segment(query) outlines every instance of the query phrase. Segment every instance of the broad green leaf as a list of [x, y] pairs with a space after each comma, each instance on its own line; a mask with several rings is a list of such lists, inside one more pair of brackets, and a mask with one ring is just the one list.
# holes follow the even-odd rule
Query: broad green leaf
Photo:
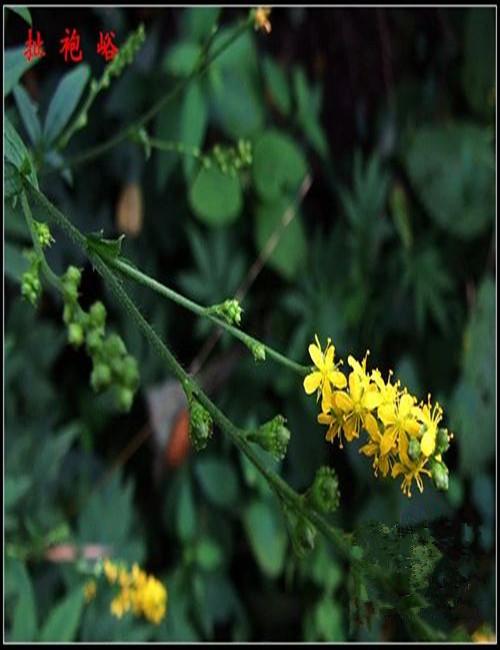
[[33, 586], [29, 575], [24, 565], [16, 561], [14, 569], [16, 576], [16, 586], [19, 594], [17, 604], [14, 611], [14, 616], [11, 633], [9, 641], [13, 642], [26, 641], [34, 642], [37, 632], [37, 617], [35, 597]]
[[32, 20], [31, 15], [29, 9], [25, 7], [15, 6], [10, 6], [7, 8], [16, 13], [27, 23], [31, 26], [32, 24]]
[[31, 142], [35, 145], [39, 142], [41, 135], [41, 125], [37, 113], [37, 108], [30, 98], [28, 94], [21, 85], [17, 85], [13, 91], [15, 100], [25, 128], [30, 138]]
[[253, 552], [260, 568], [268, 577], [275, 578], [279, 576], [283, 569], [287, 544], [287, 539], [283, 521], [275, 507], [264, 501], [255, 501], [245, 508], [243, 515], [244, 526]]
[[163, 65], [163, 69], [174, 76], [185, 77], [189, 76], [197, 63], [201, 52], [200, 44], [189, 41], [183, 41], [171, 47], [167, 53]]
[[297, 108], [297, 120], [305, 135], [312, 147], [324, 158], [328, 156], [328, 146], [325, 134], [319, 120], [319, 115], [321, 107], [321, 88], [318, 84], [316, 87], [310, 86], [302, 68], [295, 68], [293, 74], [293, 84], [295, 97]]
[[466, 97], [470, 105], [480, 116], [487, 117], [494, 115], [495, 103], [495, 13], [493, 8], [467, 8], [465, 31], [465, 37], [462, 74], [462, 82]]
[[457, 124], [442, 126], [425, 126], [416, 131], [411, 139], [406, 156], [406, 165], [411, 181], [430, 217], [442, 228], [462, 239], [471, 239], [483, 233], [493, 222], [495, 210], [494, 192], [495, 182], [495, 163], [490, 131], [471, 124]]
[[177, 533], [181, 542], [186, 542], [193, 539], [196, 533], [197, 526], [195, 506], [193, 496], [190, 476], [186, 472], [181, 482], [176, 511], [177, 529]]
[[81, 97], [90, 76], [90, 67], [86, 64], [80, 64], [63, 77], [58, 86], [49, 106], [44, 126], [43, 134], [45, 142], [49, 147], [58, 138], [69, 121]]
[[4, 98], [7, 97], [26, 71], [36, 64], [40, 59], [39, 57], [31, 59], [29, 62], [24, 56], [25, 45], [19, 47], [7, 49], [5, 52], [4, 63]]
[[307, 253], [307, 247], [306, 238], [300, 214], [296, 214], [284, 229], [282, 224], [287, 211], [297, 209], [285, 198], [281, 198], [271, 203], [263, 203], [258, 206], [255, 217], [255, 239], [257, 248], [261, 253], [266, 250], [276, 233], [277, 243], [269, 258], [268, 264], [286, 278], [290, 280], [297, 276], [305, 261]]
[[189, 200], [192, 210], [200, 220], [211, 226], [225, 226], [235, 221], [238, 217], [242, 208], [242, 192], [239, 177], [223, 173], [213, 165], [209, 169], [201, 168], [196, 177], [189, 193]]
[[[182, 112], [181, 111], [180, 136], [181, 142], [189, 148], [201, 148], [203, 143], [207, 126], [207, 109], [203, 93], [199, 82], [193, 81], [189, 86], [184, 97]], [[183, 167], [186, 180], [191, 178], [194, 169], [198, 162], [193, 156], [185, 155], [183, 158]]]
[[195, 559], [200, 568], [206, 571], [212, 571], [216, 569], [221, 565], [223, 558], [222, 550], [218, 544], [213, 540], [207, 537], [208, 538], [202, 538], [195, 547]]
[[285, 115], [289, 115], [291, 108], [291, 98], [289, 86], [285, 71], [269, 57], [265, 57], [263, 64], [263, 68], [264, 76], [268, 92], [273, 102], [281, 113]]
[[14, 507], [17, 503], [26, 493], [29, 489], [32, 483], [30, 477], [26, 475], [12, 476], [6, 475], [4, 482], [4, 506], [6, 511]]
[[303, 180], [307, 171], [307, 164], [299, 148], [290, 137], [276, 130], [272, 130], [264, 133], [257, 141], [254, 148], [253, 175], [256, 188], [260, 196], [267, 201], [275, 201], [286, 193], [296, 191]]
[[45, 642], [70, 642], [74, 640], [76, 636], [82, 615], [84, 604], [84, 598], [83, 585], [80, 585], [67, 596], [52, 609], [40, 633], [40, 641]]
[[199, 459], [196, 465], [195, 471], [205, 497], [219, 507], [230, 507], [236, 503], [238, 496], [239, 488], [237, 476], [232, 466], [226, 461], [221, 460], [214, 457], [204, 457]]

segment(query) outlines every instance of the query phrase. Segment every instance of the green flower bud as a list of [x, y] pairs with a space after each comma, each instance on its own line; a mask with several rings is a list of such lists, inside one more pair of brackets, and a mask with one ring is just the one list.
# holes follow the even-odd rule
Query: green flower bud
[[108, 359], [114, 377], [121, 381], [119, 383], [125, 383], [120, 380], [122, 380], [124, 369], [124, 362], [123, 358], [119, 357], [114, 357], [110, 356]]
[[271, 420], [263, 425], [255, 432], [248, 435], [248, 440], [257, 444], [262, 448], [272, 454], [278, 460], [282, 460], [285, 456], [290, 436], [290, 432], [285, 426], [286, 420], [282, 415], [278, 415]]
[[247, 343], [247, 346], [251, 352], [253, 356], [255, 361], [259, 362], [260, 361], [265, 361], [266, 357], [266, 351], [264, 345], [258, 342], [250, 341], [252, 342]]
[[128, 388], [124, 387], [120, 387], [117, 392], [117, 404], [120, 410], [127, 412], [129, 411], [133, 403], [134, 396], [134, 392]]
[[448, 450], [450, 437], [448, 433], [448, 430], [444, 428], [440, 428], [437, 433], [436, 440], [436, 453], [440, 454], [444, 453]]
[[336, 510], [339, 505], [340, 495], [338, 478], [334, 469], [329, 467], [324, 466], [319, 468], [317, 472], [313, 483], [307, 494], [307, 499], [316, 510], [323, 513], [330, 513]]
[[81, 280], [81, 271], [77, 267], [70, 265], [67, 270], [63, 277], [68, 282], [72, 284], [79, 285]]
[[91, 383], [92, 387], [96, 392], [105, 388], [110, 385], [111, 379], [111, 370], [108, 365], [102, 363], [98, 363], [94, 368], [91, 374]]
[[38, 275], [38, 271], [33, 269], [24, 273], [22, 277], [21, 286], [21, 293], [23, 297], [27, 300], [35, 307], [41, 291], [41, 284]]
[[220, 304], [214, 305], [208, 308], [208, 313], [212, 314], [224, 320], [231, 325], [239, 325], [241, 322], [241, 316], [243, 311], [236, 299], [228, 299]]
[[89, 311], [89, 315], [90, 325], [97, 328], [104, 326], [106, 321], [106, 309], [102, 302], [98, 301], [91, 306]]
[[436, 489], [443, 491], [447, 491], [449, 482], [448, 473], [448, 469], [446, 465], [442, 462], [437, 461], [433, 459], [430, 465], [432, 479]]
[[213, 421], [211, 416], [209, 413], [196, 399], [192, 398], [190, 401], [190, 416], [189, 437], [194, 449], [197, 451], [204, 449], [208, 445], [208, 440], [212, 437], [213, 431]]
[[75, 316], [75, 304], [73, 303], [67, 303], [64, 305], [63, 314], [63, 320], [66, 325], [67, 325], [74, 320]]
[[126, 354], [126, 348], [122, 338], [116, 334], [112, 334], [107, 337], [104, 343], [104, 353], [111, 358], [116, 358]]
[[81, 325], [77, 323], [70, 323], [68, 330], [68, 342], [78, 348], [83, 343], [84, 339], [84, 333], [83, 329]]
[[122, 366], [122, 371], [121, 378], [124, 385], [132, 389], [136, 387], [139, 377], [138, 365], [136, 359], [130, 355], [128, 355], [123, 359]]
[[45, 223], [34, 221], [34, 225], [36, 234], [41, 247], [43, 248], [51, 245], [55, 241], [50, 232], [48, 225]]
[[416, 461], [418, 460], [421, 454], [420, 441], [416, 438], [411, 438], [409, 442], [408, 449], [408, 454], [411, 460]]
[[95, 354], [102, 346], [103, 342], [103, 336], [102, 332], [96, 329], [92, 329], [87, 332], [86, 337], [86, 345], [88, 350], [91, 354]]

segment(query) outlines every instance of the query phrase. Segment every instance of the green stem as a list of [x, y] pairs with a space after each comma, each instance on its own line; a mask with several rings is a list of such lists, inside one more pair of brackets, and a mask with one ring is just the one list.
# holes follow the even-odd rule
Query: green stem
[[[386, 571], [371, 562], [369, 557], [365, 558], [356, 555], [348, 535], [333, 526], [320, 514], [306, 506], [302, 497], [277, 474], [266, 466], [245, 438], [247, 432], [235, 426], [205, 394], [197, 382], [190, 377], [144, 317], [127, 293], [111, 267], [111, 260], [100, 256], [87, 246], [87, 240], [69, 221], [66, 217], [29, 183], [25, 181], [24, 186], [46, 209], [47, 213], [74, 241], [80, 245], [96, 269], [101, 275], [117, 299], [135, 322], [153, 348], [180, 382], [187, 393], [194, 395], [207, 410], [221, 430], [232, 440], [235, 445], [254, 465], [266, 479], [271, 487], [282, 496], [284, 500], [317, 527], [343, 557], [380, 585], [384, 592], [393, 594], [394, 590], [389, 576]], [[424, 636], [424, 640], [443, 640], [443, 635], [422, 619], [416, 610], [404, 610], [396, 604], [396, 608], [409, 629]], [[117, 270], [128, 272], [133, 267], [122, 268], [123, 262], [115, 260], [112, 265]], [[176, 302], [191, 303], [191, 301], [173, 292], [176, 296]], [[204, 310], [195, 303], [191, 304], [198, 310]], [[151, 283], [155, 283], [153, 279], [147, 278]], [[161, 290], [173, 291], [165, 287]]]
[[[61, 168], [70, 167], [74, 168], [79, 165], [90, 161], [100, 156], [120, 143], [128, 138], [131, 133], [135, 132], [151, 120], [186, 87], [198, 76], [202, 76], [213, 62], [242, 34], [243, 34], [252, 23], [253, 18], [251, 13], [248, 18], [235, 28], [233, 34], [229, 37], [213, 52], [211, 56], [205, 58], [200, 64], [195, 67], [190, 75], [177, 83], [175, 87], [168, 92], [162, 97], [148, 110], [134, 122], [124, 128], [108, 140], [75, 157], [68, 159]], [[60, 169], [55, 167], [54, 171]]]
[[198, 304], [178, 293], [131, 266], [122, 260], [116, 258], [107, 262], [119, 271], [124, 275], [141, 284], [199, 316], [207, 318], [220, 327], [224, 329], [251, 349], [255, 345], [262, 345], [268, 356], [289, 369], [301, 375], [304, 375], [311, 371], [309, 367], [298, 364], [262, 342], [239, 329], [218, 318], [209, 312], [209, 309]]
[[154, 138], [148, 138], [148, 141], [152, 148], [155, 148], [161, 151], [170, 152], [174, 152], [183, 155], [192, 156], [198, 160], [202, 161], [205, 157], [199, 148], [189, 146], [181, 142], [167, 141]]

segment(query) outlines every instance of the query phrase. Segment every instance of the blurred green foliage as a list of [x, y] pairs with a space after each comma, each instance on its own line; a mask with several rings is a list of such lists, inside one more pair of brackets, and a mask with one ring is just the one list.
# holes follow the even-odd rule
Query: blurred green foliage
[[[266, 263], [243, 302], [246, 329], [302, 363], [314, 334], [332, 338], [341, 357], [371, 350], [370, 362], [387, 372], [390, 367], [422, 399], [428, 391], [443, 404], [453, 438], [447, 496], [428, 490], [408, 501], [392, 480], [378, 481], [354, 444], [343, 450], [328, 446], [298, 379], [269, 361], [257, 367], [249, 355], [231, 359], [242, 350], [225, 336], [212, 356], [226, 374], [213, 390], [216, 403], [240, 426], [253, 426], [278, 412], [285, 413], [292, 435], [287, 459], [275, 465], [296, 489], [306, 490], [320, 464], [334, 465], [340, 477], [341, 505], [331, 520], [353, 533], [353, 540], [379, 567], [394, 567], [408, 611], [417, 609], [450, 638], [457, 628], [471, 634], [485, 622], [494, 627], [495, 469], [495, 295], [494, 18], [492, 9], [359, 10], [275, 9], [270, 36], [248, 30], [156, 117], [149, 135], [209, 152], [214, 145], [232, 146], [242, 137], [252, 142], [253, 164], [232, 175], [173, 150], [155, 150], [148, 160], [139, 145], [127, 141], [91, 163], [57, 173], [52, 170], [124, 126], [193, 71], [208, 40], [216, 50], [244, 12], [233, 9], [87, 9], [74, 16], [68, 10], [16, 9], [6, 17], [12, 28], [4, 54], [5, 268], [6, 281], [5, 372], [5, 611], [9, 641], [405, 640], [407, 633], [393, 615], [394, 605], [343, 562], [319, 535], [312, 553], [297, 559], [288, 532], [289, 523], [272, 492], [253, 466], [216, 434], [205, 451], [187, 453], [172, 464], [164, 438], [123, 456], [148, 419], [146, 396], [151, 385], [167, 381], [164, 369], [88, 265], [84, 273], [82, 301], [104, 300], [114, 325], [140, 363], [141, 395], [128, 417], [119, 416], [107, 396], [95, 397], [88, 384], [89, 359], [66, 346], [59, 296], [48, 286], [37, 311], [20, 298], [20, 279], [28, 263], [21, 253], [29, 242], [9, 170], [28, 164], [27, 173], [86, 232], [127, 230], [116, 218], [118, 197], [128, 182], [138, 184], [145, 208], [138, 234], [128, 233], [124, 254], [141, 269], [203, 304], [218, 303], [235, 294], [256, 258]], [[168, 585], [168, 617], [157, 627], [128, 616], [119, 621], [109, 613], [111, 590], [99, 583], [96, 599], [86, 604], [82, 589], [91, 572], [88, 562], [52, 562], [47, 551], [56, 545], [103, 545], [117, 558], [144, 565]], [[58, 64], [54, 46], [69, 17], [77, 23], [88, 52], [99, 29], [115, 27], [120, 39], [144, 18], [147, 38], [130, 67], [103, 92], [65, 151], [57, 145], [103, 64], [95, 58], [67, 70]], [[213, 329], [139, 287], [129, 287], [135, 301], [188, 367]], [[61, 232], [47, 257], [58, 273], [84, 260]], [[27, 63], [19, 46], [32, 19], [45, 38], [48, 57]], [[306, 196], [296, 194], [307, 175], [313, 184]], [[374, 31], [377, 40], [362, 48], [364, 30]], [[384, 78], [370, 97], [371, 78]], [[295, 211], [286, 228], [281, 225], [290, 209]]]

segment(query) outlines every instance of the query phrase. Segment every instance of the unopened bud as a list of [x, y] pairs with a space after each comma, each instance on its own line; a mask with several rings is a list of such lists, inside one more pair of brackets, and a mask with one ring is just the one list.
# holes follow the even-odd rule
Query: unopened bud
[[417, 461], [421, 454], [421, 448], [419, 440], [416, 438], [411, 438], [408, 445], [408, 455], [412, 461]]
[[220, 304], [214, 305], [208, 308], [208, 313], [222, 319], [231, 325], [239, 325], [241, 322], [241, 316], [243, 311], [239, 303], [236, 299], [229, 299]]
[[213, 421], [211, 416], [207, 410], [194, 398], [190, 400], [190, 415], [189, 438], [195, 450], [199, 451], [205, 448], [208, 444], [208, 440], [212, 437], [213, 431]]
[[315, 509], [323, 513], [330, 513], [336, 510], [339, 505], [340, 495], [338, 478], [334, 469], [329, 467], [324, 466], [319, 468], [317, 472], [313, 483], [307, 494], [307, 498]]
[[285, 456], [290, 438], [290, 431], [285, 427], [286, 420], [282, 415], [278, 415], [271, 420], [263, 425], [256, 431], [248, 435], [248, 440], [257, 444], [262, 448], [272, 454], [278, 460], [282, 460]]
[[96, 391], [101, 390], [109, 385], [111, 381], [111, 371], [108, 365], [102, 363], [98, 363], [94, 368], [91, 374], [91, 382], [92, 388]]
[[124, 387], [120, 387], [117, 392], [117, 404], [120, 410], [127, 412], [129, 411], [132, 405], [134, 397], [134, 392], [128, 388]]
[[448, 433], [448, 430], [444, 428], [440, 428], [437, 433], [436, 442], [436, 452], [439, 454], [445, 453], [448, 450], [450, 437]]
[[317, 532], [316, 528], [303, 516], [299, 516], [295, 525], [292, 531], [292, 541], [295, 552], [301, 557], [305, 556], [309, 552], [313, 550], [315, 545], [315, 540]]
[[265, 361], [266, 357], [266, 351], [264, 345], [256, 341], [251, 341], [247, 343], [247, 346], [251, 352], [256, 362]]
[[448, 469], [444, 463], [439, 461], [433, 460], [431, 464], [431, 471], [432, 479], [436, 489], [443, 491], [447, 491], [449, 482], [448, 473]]
[[106, 309], [102, 302], [98, 301], [91, 306], [89, 311], [90, 325], [94, 327], [99, 328], [104, 326], [106, 321]]
[[68, 342], [78, 348], [83, 343], [84, 339], [84, 334], [83, 329], [81, 325], [77, 323], [70, 323], [68, 330]]

